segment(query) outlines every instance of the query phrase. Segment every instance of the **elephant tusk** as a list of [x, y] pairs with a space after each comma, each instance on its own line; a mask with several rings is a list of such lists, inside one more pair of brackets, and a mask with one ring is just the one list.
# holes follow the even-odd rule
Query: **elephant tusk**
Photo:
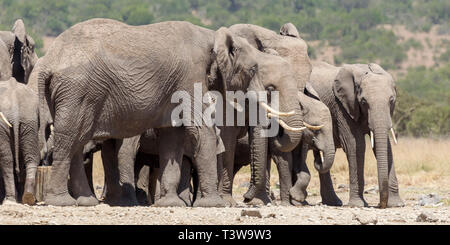
[[268, 113], [268, 117], [272, 117], [276, 119], [280, 126], [281, 126], [285, 129], [289, 131], [298, 132], [300, 132], [306, 129], [308, 127], [296, 128], [291, 127], [288, 125], [283, 121], [276, 115], [271, 114], [273, 113]]
[[321, 151], [319, 151], [322, 163], [323, 165], [324, 163], [324, 159], [323, 152]]
[[374, 147], [374, 140], [373, 131], [370, 131], [370, 139], [372, 150]]
[[50, 131], [53, 132], [54, 131], [54, 127], [52, 123], [50, 126]]
[[305, 122], [302, 123], [309, 129], [312, 130], [319, 130], [325, 125], [321, 125], [317, 126], [311, 125]]
[[11, 128], [12, 126], [8, 121], [7, 119], [2, 112], [0, 112], [0, 116], [5, 123]]
[[395, 133], [393, 128], [391, 128], [391, 131], [393, 139], [396, 145], [398, 143], [396, 138]]
[[264, 102], [260, 102], [260, 105], [265, 109], [274, 115], [281, 116], [279, 117], [284, 116], [291, 116], [295, 114], [295, 111], [285, 112], [280, 112], [272, 108]]

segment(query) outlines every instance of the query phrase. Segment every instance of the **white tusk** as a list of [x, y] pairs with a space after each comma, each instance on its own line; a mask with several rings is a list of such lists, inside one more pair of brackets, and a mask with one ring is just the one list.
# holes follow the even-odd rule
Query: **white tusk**
[[260, 105], [269, 112], [273, 114], [273, 115], [282, 116], [291, 116], [295, 114], [295, 111], [287, 112], [280, 112], [272, 108], [264, 102], [260, 102]]
[[2, 112], [0, 112], [0, 116], [5, 123], [11, 128], [12, 126], [8, 121], [7, 119]]
[[240, 104], [234, 101], [228, 100], [227, 101], [228, 103], [239, 112], [243, 112], [244, 110]]
[[312, 130], [319, 130], [325, 125], [314, 126], [309, 124], [305, 122], [302, 123], [308, 128]]
[[396, 138], [395, 133], [393, 128], [391, 128], [391, 131], [393, 139], [396, 145], [398, 143]]
[[373, 131], [370, 131], [370, 138], [372, 150], [374, 147], [374, 140]]
[[321, 159], [323, 165], [324, 163], [324, 159], [323, 152], [322, 151], [318, 151], [320, 152], [320, 155]]
[[50, 131], [53, 132], [54, 131], [54, 127], [52, 123], [50, 126]]
[[270, 113], [268, 113], [268, 117], [272, 117], [275, 118], [280, 125], [281, 126], [285, 129], [289, 131], [298, 132], [300, 132], [306, 129], [306, 127], [299, 128], [295, 128], [291, 127], [288, 125], [283, 121], [279, 118], [278, 117], [277, 115], [274, 115]]

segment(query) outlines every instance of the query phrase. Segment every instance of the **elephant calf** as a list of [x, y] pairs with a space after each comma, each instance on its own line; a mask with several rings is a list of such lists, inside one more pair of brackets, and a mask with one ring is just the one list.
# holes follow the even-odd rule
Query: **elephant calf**
[[[38, 147], [38, 119], [39, 115], [38, 106], [38, 98], [36, 94], [24, 85], [17, 82], [14, 78], [10, 78], [9, 81], [0, 81], [0, 170], [3, 180], [5, 197], [4, 200], [14, 202], [21, 201], [26, 204], [34, 204], [35, 200], [34, 194], [36, 170], [40, 157]], [[17, 187], [15, 183], [19, 183]]]

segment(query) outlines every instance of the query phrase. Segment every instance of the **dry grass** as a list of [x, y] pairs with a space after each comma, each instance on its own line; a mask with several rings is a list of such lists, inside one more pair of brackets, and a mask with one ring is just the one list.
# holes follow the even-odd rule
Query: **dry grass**
[[[420, 138], [400, 138], [398, 144], [393, 146], [394, 165], [398, 180], [401, 193], [408, 190], [442, 193], [448, 194], [450, 191], [450, 140], [439, 140]], [[348, 185], [349, 178], [348, 165], [346, 157], [342, 149], [338, 149], [336, 153], [334, 165], [331, 170], [334, 185], [343, 184]], [[365, 186], [378, 186], [376, 161], [369, 142], [367, 142], [366, 156], [365, 161]], [[313, 159], [312, 152], [309, 152], [307, 162], [308, 167], [311, 173], [311, 181], [308, 190], [309, 194], [319, 194], [319, 177], [313, 166]], [[239, 195], [247, 190], [241, 184], [248, 181], [250, 170], [247, 166], [238, 173], [235, 179], [234, 191]], [[274, 188], [278, 180], [278, 175], [275, 164], [272, 162], [271, 173], [271, 184]]]

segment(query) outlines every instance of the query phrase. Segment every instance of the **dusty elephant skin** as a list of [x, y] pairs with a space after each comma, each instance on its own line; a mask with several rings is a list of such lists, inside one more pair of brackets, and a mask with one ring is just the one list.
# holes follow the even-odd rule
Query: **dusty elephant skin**
[[[4, 80], [9, 79], [9, 76], [14, 77], [18, 82], [26, 84], [36, 62], [38, 58], [34, 50], [35, 43], [31, 36], [27, 35], [24, 23], [20, 18], [15, 23], [11, 31], [0, 31], [0, 57], [2, 57], [0, 61], [0, 80]], [[7, 56], [3, 50], [6, 46]], [[9, 62], [9, 68], [5, 67]]]
[[[98, 203], [89, 189], [82, 166], [82, 147], [91, 139], [125, 138], [137, 135], [149, 128], [171, 127], [170, 113], [176, 104], [170, 103], [171, 95], [176, 91], [182, 90], [192, 94], [194, 82], [202, 82], [205, 86], [208, 70], [216, 73], [211, 75], [226, 90], [261, 91], [263, 81], [269, 66], [273, 65], [265, 54], [252, 47], [243, 39], [235, 37], [224, 27], [216, 32], [196, 26], [186, 22], [166, 22], [143, 26], [129, 26], [116, 21], [103, 19], [94, 19], [76, 25], [59, 36], [45, 57], [39, 60], [31, 75], [30, 80], [38, 80], [42, 108], [48, 106], [54, 119], [55, 145], [50, 189], [45, 200], [48, 205], [94, 205]], [[224, 204], [217, 192], [217, 178], [206, 177], [217, 173], [215, 150], [210, 150], [215, 144], [216, 137], [213, 128], [185, 126], [185, 130], [195, 145], [200, 144], [197, 167], [202, 195], [194, 204], [198, 206], [223, 206]], [[67, 192], [67, 178], [70, 171], [72, 186], [77, 186], [72, 191], [76, 200]], [[182, 154], [177, 154], [175, 159], [167, 159], [175, 165], [181, 164]], [[286, 64], [279, 62], [278, 68]], [[175, 196], [162, 196], [169, 199]], [[234, 74], [237, 69], [241, 74]]]
[[[295, 108], [296, 116], [291, 116], [286, 119], [290, 126], [294, 122], [300, 122], [297, 128], [301, 126], [302, 115], [298, 101], [290, 99], [297, 98], [297, 91], [303, 91], [311, 71], [311, 67], [307, 51], [307, 45], [301, 38], [289, 36], [280, 35], [268, 29], [254, 25], [246, 24], [237, 24], [230, 27], [230, 31], [239, 36], [246, 39], [251, 45], [261, 51], [283, 59], [293, 71], [294, 79], [290, 80], [280, 79], [264, 86], [269, 90], [280, 91], [280, 104], [290, 105], [291, 108]], [[266, 182], [265, 173], [267, 166], [267, 151], [268, 143], [267, 138], [259, 137], [261, 134], [261, 127], [255, 127], [247, 129], [234, 127], [221, 128], [223, 141], [225, 146], [225, 152], [223, 158], [224, 167], [222, 197], [232, 205], [236, 203], [232, 196], [232, 189], [234, 170], [234, 157], [235, 149], [238, 138], [243, 136], [247, 130], [250, 138], [250, 155], [252, 166], [252, 188], [246, 196], [247, 199], [253, 200], [257, 203], [266, 203], [269, 199], [266, 192]], [[279, 152], [290, 152], [297, 146], [300, 141], [302, 133], [298, 131], [281, 130], [281, 134], [273, 139], [273, 143]], [[272, 73], [284, 78], [286, 66], [280, 69], [274, 65]]]
[[399, 195], [397, 180], [393, 164], [391, 145], [389, 139], [389, 133], [392, 127], [392, 115], [395, 105], [396, 96], [395, 83], [391, 75], [376, 64], [363, 64], [345, 65], [337, 67], [321, 62], [313, 64], [313, 71], [311, 75], [311, 83], [321, 99], [329, 108], [333, 118], [335, 145], [343, 148], [346, 153], [349, 162], [350, 180], [350, 195], [349, 206], [368, 206], [363, 197], [364, 187], [364, 161], [365, 145], [364, 134], [370, 134], [374, 152], [377, 160], [380, 197], [379, 207], [384, 208], [404, 205]]
[[6, 81], [0, 81], [0, 110], [2, 118], [0, 124], [0, 143], [0, 172], [1, 172], [5, 190], [5, 194], [4, 201], [20, 202], [31, 205], [35, 203], [35, 181], [37, 165], [39, 161], [39, 152], [37, 148], [38, 140], [38, 96], [24, 85], [19, 83], [13, 78]]

